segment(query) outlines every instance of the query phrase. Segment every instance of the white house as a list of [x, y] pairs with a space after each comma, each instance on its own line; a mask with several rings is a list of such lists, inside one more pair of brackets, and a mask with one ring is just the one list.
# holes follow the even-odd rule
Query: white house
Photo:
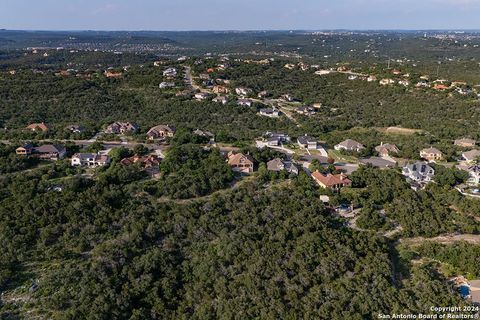
[[280, 115], [280, 113], [278, 109], [272, 108], [262, 108], [264, 109], [260, 109], [259, 114], [263, 116], [272, 117], [272, 118], [279, 117]]
[[297, 138], [297, 142], [300, 147], [305, 149], [312, 150], [316, 150], [318, 147], [318, 141], [312, 137], [305, 135], [306, 136], [301, 136]]
[[420, 161], [412, 164], [407, 164], [402, 170], [402, 174], [414, 182], [421, 183], [426, 183], [431, 182], [435, 173], [434, 169], [425, 162]]
[[71, 166], [94, 167], [103, 166], [107, 165], [110, 161], [110, 159], [108, 155], [103, 155], [91, 153], [77, 153], [72, 156], [71, 161]]

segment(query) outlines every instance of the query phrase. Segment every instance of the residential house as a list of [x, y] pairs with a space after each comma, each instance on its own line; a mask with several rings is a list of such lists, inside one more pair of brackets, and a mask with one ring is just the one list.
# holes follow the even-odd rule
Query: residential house
[[159, 61], [154, 61], [154, 65], [155, 67], [159, 67], [164, 64], [168, 62], [167, 61], [163, 61], [157, 60]]
[[430, 87], [430, 85], [428, 81], [429, 80], [422, 80], [416, 83], [418, 84], [414, 85], [418, 88], [423, 87]]
[[312, 137], [308, 136], [309, 135], [305, 135], [297, 138], [297, 142], [300, 147], [305, 149], [312, 150], [316, 150], [318, 147], [318, 141]]
[[138, 165], [146, 172], [151, 176], [155, 176], [159, 175], [160, 171], [160, 164], [161, 160], [155, 155], [151, 155], [141, 156], [135, 155], [135, 156], [127, 158], [121, 159], [120, 163], [125, 166]]
[[281, 97], [281, 99], [285, 100], [283, 101], [291, 102], [295, 100], [295, 98], [290, 94], [283, 94]]
[[214, 87], [214, 81], [210, 79], [206, 80], [205, 79], [202, 83], [202, 86], [206, 87], [204, 88], [209, 88], [209, 89]]
[[307, 63], [303, 62], [300, 62], [297, 64], [299, 68], [303, 71], [307, 71], [310, 67]]
[[23, 155], [27, 156], [32, 154], [34, 150], [34, 146], [32, 144], [28, 143], [21, 146], [16, 149], [16, 154], [19, 155]]
[[312, 173], [312, 177], [317, 184], [323, 188], [332, 190], [334, 192], [339, 192], [341, 188], [347, 186], [351, 186], [351, 180], [347, 178], [345, 174], [341, 174], [333, 175], [329, 173], [325, 175], [319, 172], [320, 171], [316, 171]]
[[476, 140], [468, 138], [460, 138], [462, 139], [457, 139], [454, 141], [454, 145], [467, 148], [471, 147], [475, 147], [476, 145]]
[[66, 154], [66, 150], [64, 146], [56, 144], [46, 144], [48, 145], [44, 145], [37, 147], [35, 147], [32, 152], [32, 155], [44, 160], [58, 160], [64, 158]]
[[209, 94], [205, 92], [197, 92], [199, 93], [195, 93], [194, 97], [195, 99], [200, 101], [205, 100], [209, 98]]
[[175, 83], [173, 82], [164, 82], [166, 81], [159, 83], [159, 87], [160, 89], [173, 88], [175, 87]]
[[467, 95], [475, 93], [473, 92], [475, 91], [471, 88], [458, 88], [458, 86], [455, 90], [455, 92], [459, 93], [461, 95]]
[[407, 80], [400, 80], [399, 79], [398, 84], [402, 85], [406, 87], [410, 85], [410, 82]]
[[39, 123], [33, 123], [27, 126], [26, 129], [37, 132], [38, 131], [45, 132], [49, 131], [49, 127], [43, 122]]
[[259, 110], [259, 114], [263, 116], [272, 117], [279, 117], [280, 115], [280, 111], [278, 109], [272, 108], [263, 108]]
[[149, 140], [162, 139], [168, 137], [173, 137], [176, 131], [176, 128], [172, 126], [168, 125], [157, 125], [157, 126], [150, 128], [146, 135]]
[[253, 158], [249, 155], [248, 154], [246, 155], [242, 153], [236, 153], [230, 152], [228, 155], [228, 161], [227, 159], [228, 164], [232, 169], [233, 171], [241, 173], [246, 174], [252, 173], [254, 170], [254, 162]]
[[443, 155], [441, 151], [436, 148], [430, 147], [431, 148], [427, 148], [420, 151], [420, 157], [429, 161], [430, 162], [438, 161], [443, 159]]
[[461, 81], [454, 81], [451, 83], [451, 87], [458, 87], [467, 86], [467, 82]]
[[399, 151], [398, 147], [394, 144], [385, 143], [385, 145], [382, 141], [380, 145], [375, 147], [375, 151], [381, 156], [379, 157], [390, 157], [388, 156], [392, 153], [398, 153]]
[[465, 162], [469, 163], [473, 163], [479, 161], [480, 163], [480, 150], [479, 150], [476, 149], [472, 150], [462, 153], [462, 157]]
[[104, 166], [110, 163], [110, 158], [108, 155], [104, 155], [92, 153], [77, 153], [72, 156], [71, 161], [71, 165], [74, 166], [90, 167], [95, 168], [95, 167]]
[[190, 90], [181, 90], [176, 93], [176, 97], [180, 97], [191, 98], [193, 94], [194, 93]]
[[449, 89], [449, 86], [442, 84], [435, 84], [433, 87], [433, 89], [437, 90], [442, 91]]
[[368, 77], [367, 78], [367, 82], [373, 82], [377, 81], [377, 77], [372, 75]]
[[362, 144], [356, 141], [351, 139], [347, 139], [334, 146], [334, 149], [338, 151], [341, 150], [349, 151], [353, 151], [358, 152], [365, 148]]
[[67, 130], [73, 133], [82, 133], [86, 130], [85, 129], [82, 125], [75, 124], [73, 125], [67, 126], [66, 129]]
[[278, 146], [283, 143], [288, 143], [292, 140], [291, 139], [287, 134], [281, 133], [266, 132], [264, 135], [264, 137], [266, 141], [268, 146]]
[[163, 76], [168, 77], [176, 77], [177, 73], [177, 70], [174, 68], [171, 67], [166, 69], [163, 72]]
[[289, 64], [285, 64], [284, 67], [285, 68], [291, 70], [292, 70], [296, 67], [295, 66], [294, 64], [287, 63]]
[[198, 129], [197, 129], [193, 131], [193, 134], [203, 137], [209, 138], [210, 140], [210, 142], [215, 142], [215, 135], [212, 133], [211, 132]]
[[248, 88], [243, 87], [239, 87], [235, 89], [236, 94], [242, 96], [248, 96], [251, 92], [252, 94], [252, 90]]
[[413, 182], [420, 184], [424, 184], [432, 181], [435, 173], [434, 169], [425, 162], [418, 161], [414, 163], [405, 165], [402, 170], [402, 174], [406, 177]]
[[290, 161], [286, 161], [279, 158], [275, 158], [267, 163], [267, 170], [272, 171], [278, 172], [281, 171], [285, 171], [289, 173], [294, 173], [292, 174], [298, 175], [298, 168]]
[[266, 98], [268, 96], [268, 92], [266, 91], [262, 91], [258, 93], [257, 97], [260, 99]]
[[473, 165], [458, 165], [457, 168], [464, 171], [468, 172], [469, 176], [466, 182], [469, 185], [475, 187], [480, 186], [480, 164], [475, 164]]
[[325, 75], [327, 75], [333, 72], [334, 71], [328, 70], [317, 70], [319, 71], [315, 71], [314, 74], [322, 76]]
[[228, 90], [230, 89], [224, 86], [217, 85], [213, 87], [213, 92], [217, 94], [228, 94], [230, 90]]
[[219, 96], [215, 97], [212, 101], [218, 103], [220, 103], [224, 105], [228, 103], [228, 97], [224, 96]]
[[244, 106], [251, 107], [253, 103], [252, 102], [251, 100], [247, 99], [239, 99], [238, 98], [237, 103], [240, 106]]
[[104, 73], [104, 75], [108, 78], [119, 78], [123, 76], [123, 73], [119, 71], [110, 70], [106, 70]]
[[160, 162], [160, 160], [157, 156], [153, 155], [140, 156], [136, 155], [134, 156], [122, 159], [120, 162], [122, 165], [129, 166], [135, 164], [141, 164], [141, 166], [145, 168], [159, 166]]
[[202, 80], [210, 80], [210, 75], [206, 73], [201, 73], [200, 75], [199, 73], [199, 78]]
[[303, 106], [296, 109], [294, 110], [299, 114], [310, 116], [315, 114], [316, 112], [315, 108], [311, 106]]
[[135, 123], [129, 122], [115, 122], [111, 124], [105, 129], [105, 133], [110, 134], [118, 134], [131, 133], [135, 133], [139, 130], [139, 126]]
[[383, 79], [379, 81], [379, 84], [382, 85], [390, 85], [395, 83], [396, 82], [392, 79], [386, 79], [388, 78], [384, 79]]

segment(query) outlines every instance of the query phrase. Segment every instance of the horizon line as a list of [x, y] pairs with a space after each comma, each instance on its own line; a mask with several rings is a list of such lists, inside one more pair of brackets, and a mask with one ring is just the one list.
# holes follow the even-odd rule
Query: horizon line
[[0, 31], [12, 31], [35, 32], [328, 32], [336, 31], [371, 32], [386, 31], [395, 32], [393, 31], [424, 32], [440, 31], [447, 32], [479, 32], [480, 29], [444, 28], [434, 28], [421, 29], [399, 28], [391, 29], [373, 28], [362, 29], [348, 28], [334, 28], [312, 29], [183, 29], [166, 29], [162, 30], [158, 29], [130, 29], [132, 30], [120, 29], [16, 29], [0, 28]]

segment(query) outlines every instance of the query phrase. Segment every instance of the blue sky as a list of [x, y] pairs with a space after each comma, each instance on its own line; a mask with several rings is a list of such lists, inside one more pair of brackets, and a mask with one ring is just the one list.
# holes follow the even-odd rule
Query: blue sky
[[167, 0], [0, 0], [0, 28], [11, 29], [74, 30], [253, 30], [278, 29], [392, 29], [480, 29], [480, 0]]

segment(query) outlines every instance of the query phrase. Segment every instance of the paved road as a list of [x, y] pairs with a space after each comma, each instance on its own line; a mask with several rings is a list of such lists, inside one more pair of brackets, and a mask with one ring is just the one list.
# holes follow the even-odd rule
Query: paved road
[[194, 82], [191, 70], [191, 67], [187, 66], [185, 66], [185, 82], [189, 88], [189, 89], [194, 90], [199, 90], [203, 92], [209, 92], [210, 94], [210, 91], [201, 88]]
[[[122, 146], [127, 148], [132, 149], [138, 144], [142, 144], [146, 147], [152, 150], [165, 150], [169, 147], [166, 145], [162, 145], [151, 143], [132, 142], [124, 141], [101, 141], [91, 139], [87, 140], [75, 140], [61, 139], [59, 140], [47, 139], [45, 140], [38, 140], [39, 143], [47, 143], [60, 142], [64, 143], [68, 142], [72, 142], [79, 146], [88, 146], [96, 142], [100, 142], [107, 149]], [[2, 140], [1, 143], [7, 144], [11, 144], [11, 142], [6, 140]]]

